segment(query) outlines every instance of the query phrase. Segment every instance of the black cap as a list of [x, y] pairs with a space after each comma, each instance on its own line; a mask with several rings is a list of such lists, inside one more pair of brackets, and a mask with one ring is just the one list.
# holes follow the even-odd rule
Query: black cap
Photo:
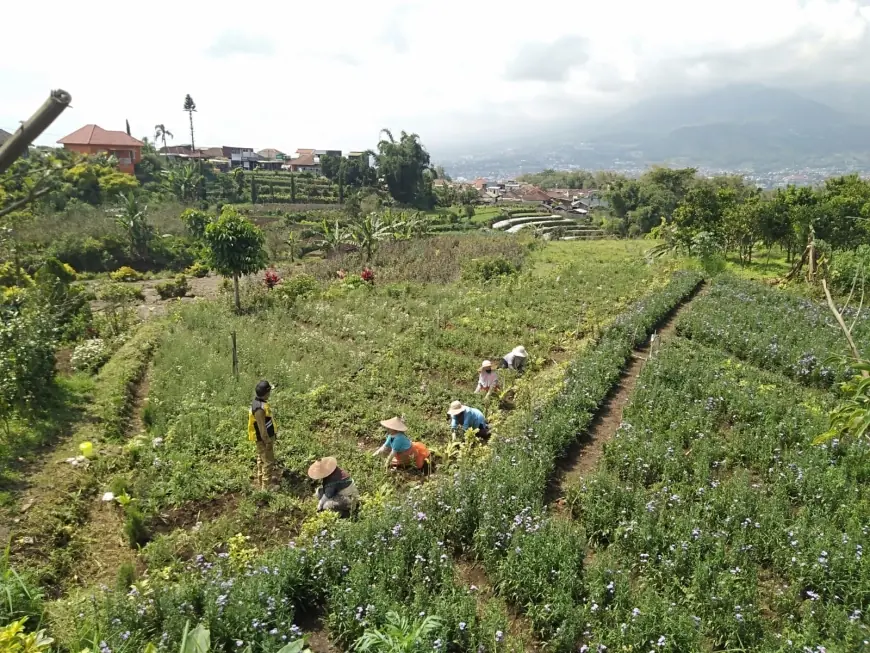
[[272, 389], [272, 387], [268, 381], [262, 380], [256, 385], [255, 392], [258, 397], [263, 397], [267, 395]]

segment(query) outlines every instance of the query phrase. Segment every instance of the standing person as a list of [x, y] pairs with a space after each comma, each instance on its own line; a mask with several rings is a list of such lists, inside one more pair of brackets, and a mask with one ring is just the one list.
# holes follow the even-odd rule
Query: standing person
[[499, 387], [499, 380], [497, 372], [493, 368], [491, 360], [484, 360], [479, 369], [479, 377], [477, 386], [475, 393], [486, 391], [487, 397]]
[[500, 363], [500, 368], [505, 369], [512, 369], [521, 374], [525, 370], [525, 366], [527, 361], [528, 355], [524, 346], [521, 345], [516, 347], [509, 353], [504, 356]]
[[277, 467], [274, 452], [274, 441], [276, 437], [276, 427], [268, 401], [272, 388], [268, 381], [262, 380], [256, 385], [255, 396], [250, 407], [248, 425], [248, 439], [256, 443], [257, 451], [257, 461], [256, 482], [259, 489], [264, 489], [269, 485], [277, 483]]
[[427, 447], [421, 442], [412, 442], [406, 435], [407, 427], [401, 418], [396, 417], [379, 422], [387, 431], [387, 437], [383, 445], [374, 452], [372, 456], [387, 455], [385, 466], [388, 470], [392, 467], [413, 465], [416, 469], [421, 470], [429, 459], [430, 453]]
[[460, 429], [464, 433], [467, 429], [472, 429], [476, 430], [476, 435], [482, 439], [487, 440], [489, 437], [489, 428], [484, 415], [481, 411], [475, 408], [466, 406], [459, 401], [453, 401], [448, 410], [448, 414], [451, 418], [451, 428], [455, 431]]
[[359, 500], [359, 492], [351, 476], [345, 471], [338, 467], [336, 457], [326, 457], [315, 462], [308, 468], [308, 476], [316, 481], [322, 482], [315, 492], [315, 496], [318, 500], [317, 512], [328, 510], [347, 516], [353, 512]]

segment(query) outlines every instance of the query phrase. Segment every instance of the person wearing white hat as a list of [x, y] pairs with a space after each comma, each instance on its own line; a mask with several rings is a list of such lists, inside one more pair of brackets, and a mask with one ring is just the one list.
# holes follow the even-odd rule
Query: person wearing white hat
[[489, 438], [489, 428], [484, 415], [481, 411], [475, 408], [463, 405], [459, 400], [452, 402], [447, 412], [451, 419], [451, 428], [455, 431], [460, 429], [463, 433], [469, 429], [472, 429], [476, 431], [477, 436], [485, 440]]
[[355, 509], [359, 499], [359, 492], [353, 480], [348, 473], [338, 467], [336, 457], [326, 457], [315, 462], [308, 468], [308, 476], [314, 480], [322, 482], [315, 492], [315, 496], [318, 500], [317, 512], [328, 510], [348, 515]]
[[418, 469], [422, 469], [430, 455], [428, 448], [421, 442], [412, 442], [406, 435], [407, 427], [402, 419], [397, 417], [379, 422], [387, 431], [387, 437], [383, 445], [374, 452], [373, 456], [386, 455], [386, 469], [390, 469], [399, 466], [408, 466], [412, 465]]
[[505, 369], [512, 369], [520, 373], [524, 371], [528, 356], [527, 352], [523, 345], [521, 345], [516, 347], [509, 353], [504, 356], [500, 363], [500, 368]]
[[475, 394], [486, 390], [487, 396], [499, 386], [499, 381], [497, 372], [493, 368], [493, 363], [489, 360], [484, 360], [479, 369], [479, 378]]

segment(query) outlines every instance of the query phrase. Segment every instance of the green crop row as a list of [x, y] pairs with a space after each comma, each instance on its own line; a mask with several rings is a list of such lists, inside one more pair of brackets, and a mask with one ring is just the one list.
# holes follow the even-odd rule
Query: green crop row
[[[725, 275], [713, 283], [708, 294], [697, 301], [677, 325], [678, 333], [708, 345], [719, 347], [764, 369], [777, 370], [804, 384], [819, 387], [829, 387], [849, 372], [838, 370], [829, 360], [832, 355], [846, 355], [846, 342], [832, 314], [826, 305], [753, 282]], [[853, 334], [863, 354], [870, 355], [870, 320], [865, 310], [857, 319]], [[856, 314], [850, 309], [845, 316], [850, 325]]]
[[[833, 401], [832, 395], [804, 388], [778, 374], [763, 371], [681, 338], [664, 347], [644, 368], [617, 435], [608, 445], [598, 470], [568, 492], [569, 505], [595, 547], [594, 562], [587, 571], [587, 601], [582, 619], [589, 632], [589, 645], [604, 644], [611, 650], [645, 650], [864, 651], [869, 632], [864, 612], [870, 600], [870, 564], [862, 553], [870, 544], [866, 517], [870, 502], [867, 442], [835, 442], [826, 446], [813, 446], [813, 438], [826, 429], [826, 411]], [[815, 328], [806, 321], [797, 327], [810, 332]]]
[[[474, 589], [461, 580], [451, 557], [460, 550], [477, 551], [506, 589], [505, 593], [521, 602], [527, 595], [540, 630], [563, 644], [565, 651], [572, 634], [558, 632], [580, 594], [583, 541], [572, 527], [547, 520], [541, 511], [545, 483], [556, 456], [583, 428], [616, 379], [633, 346], [645, 338], [648, 330], [698, 283], [698, 277], [679, 275], [664, 288], [633, 306], [573, 366], [560, 396], [518, 430], [497, 442], [492, 459], [485, 464], [463, 463], [453, 476], [437, 477], [404, 500], [381, 509], [376, 506], [358, 522], [325, 523], [314, 539], [270, 553], [248, 568], [235, 556], [193, 560], [171, 583], [126, 595], [110, 594], [103, 600], [69, 607], [83, 613], [65, 644], [74, 648], [96, 632], [112, 647], [123, 644], [135, 650], [149, 641], [179, 641], [185, 620], [204, 620], [221, 646], [231, 650], [237, 640], [270, 650], [278, 645], [271, 632], [287, 634], [310, 605], [324, 604], [331, 633], [346, 647], [370, 624], [380, 624], [387, 610], [440, 615], [445, 621], [434, 636], [443, 650], [507, 650], [505, 611], [494, 610], [478, 613]], [[539, 548], [534, 563], [523, 560], [531, 575], [523, 579], [509, 568], [517, 547]], [[558, 597], [561, 613], [544, 618], [549, 596]], [[554, 584], [550, 569], [560, 569], [562, 582]], [[565, 542], [563, 547], [553, 547], [553, 541]]]

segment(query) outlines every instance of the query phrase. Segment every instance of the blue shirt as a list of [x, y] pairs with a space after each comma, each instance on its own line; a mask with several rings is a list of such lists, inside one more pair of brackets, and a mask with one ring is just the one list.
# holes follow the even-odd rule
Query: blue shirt
[[412, 444], [406, 435], [402, 433], [398, 433], [394, 435], [390, 434], [386, 437], [385, 446], [397, 453], [401, 453], [411, 448]]
[[[464, 417], [462, 426], [463, 430], [471, 429], [479, 429], [488, 425], [483, 414], [480, 410], [466, 406], [464, 412]], [[456, 416], [451, 417], [451, 428], [455, 429], [460, 426], [457, 422]]]

